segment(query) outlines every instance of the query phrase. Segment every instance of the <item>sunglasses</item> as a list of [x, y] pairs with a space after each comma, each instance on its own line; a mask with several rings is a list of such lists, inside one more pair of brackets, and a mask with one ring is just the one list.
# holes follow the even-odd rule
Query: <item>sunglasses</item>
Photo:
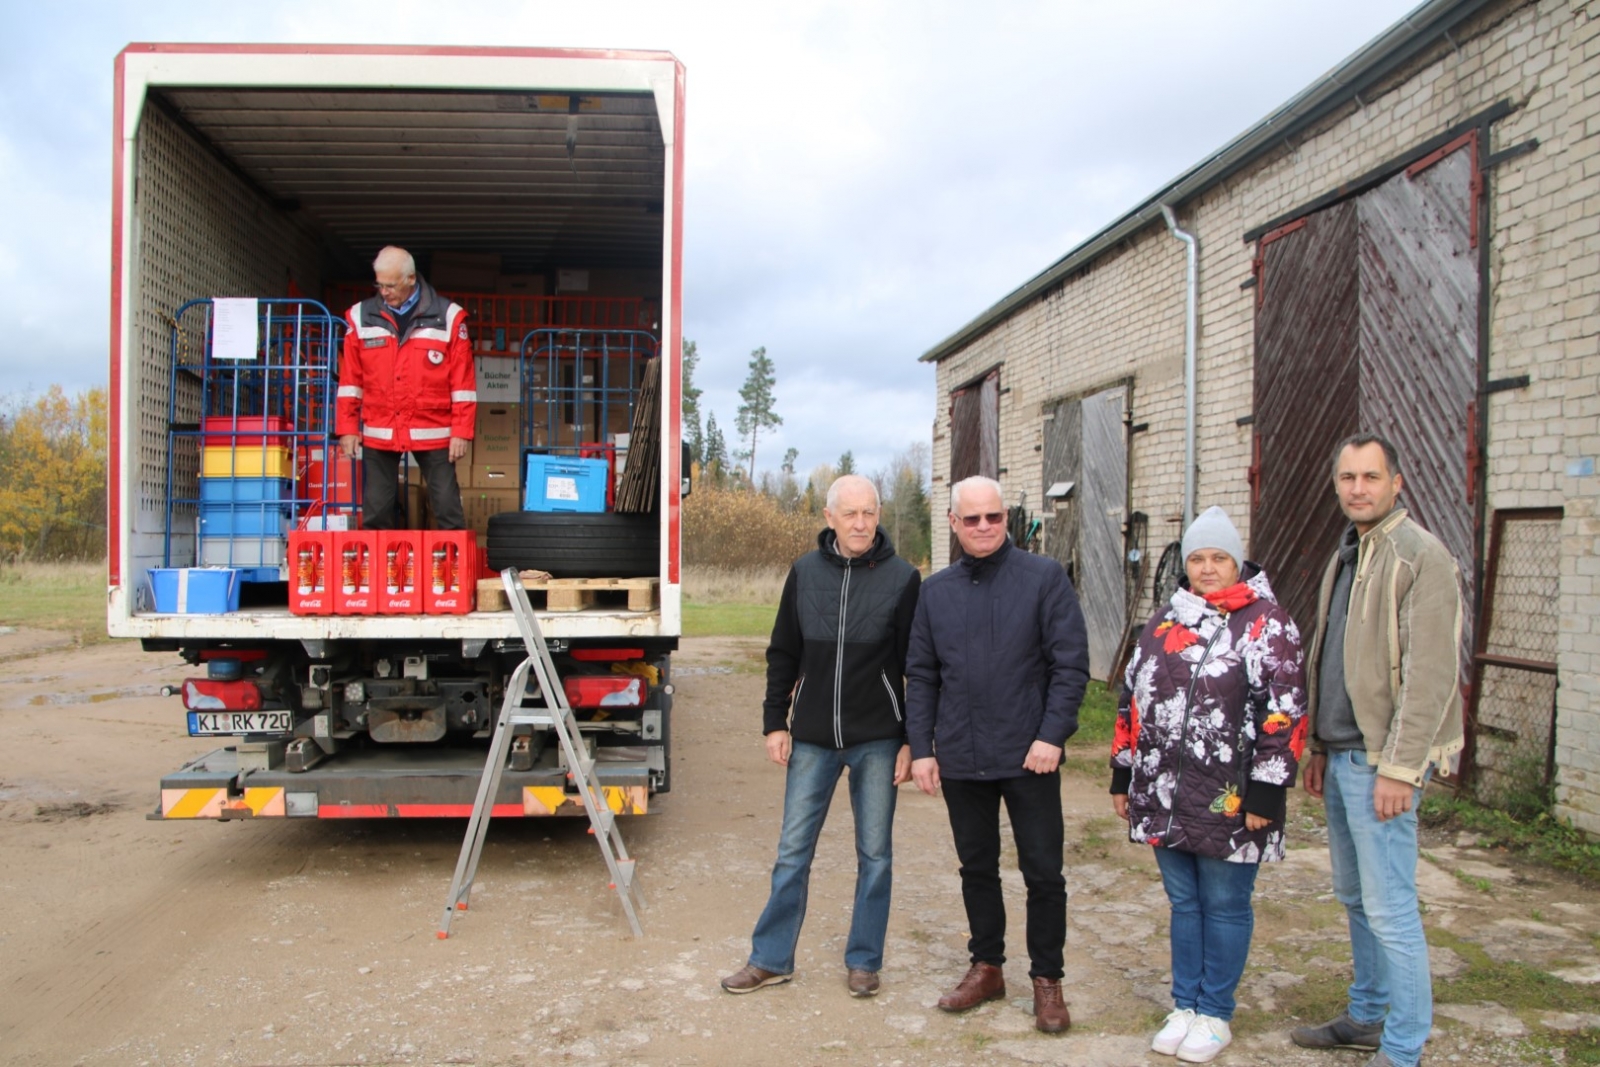
[[1002, 525], [1006, 517], [1004, 512], [996, 512], [959, 516], [958, 517], [963, 525], [968, 528], [976, 528], [982, 520], [993, 526]]

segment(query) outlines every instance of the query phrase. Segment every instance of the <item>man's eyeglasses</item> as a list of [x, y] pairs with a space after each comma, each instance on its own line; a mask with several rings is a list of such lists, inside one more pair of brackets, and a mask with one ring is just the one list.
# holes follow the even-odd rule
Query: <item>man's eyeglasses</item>
[[374, 287], [378, 292], [386, 292], [398, 290], [411, 283], [407, 282], [387, 283], [376, 283]]
[[967, 528], [976, 528], [982, 521], [986, 521], [988, 525], [995, 526], [1003, 524], [1005, 517], [1005, 512], [993, 512], [959, 516], [961, 523]]

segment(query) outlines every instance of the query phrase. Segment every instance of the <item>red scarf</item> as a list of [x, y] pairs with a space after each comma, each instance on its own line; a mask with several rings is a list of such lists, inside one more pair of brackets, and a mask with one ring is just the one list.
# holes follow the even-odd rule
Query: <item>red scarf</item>
[[1236, 611], [1256, 601], [1258, 597], [1254, 589], [1244, 582], [1239, 582], [1227, 588], [1203, 595], [1204, 599], [1226, 614]]

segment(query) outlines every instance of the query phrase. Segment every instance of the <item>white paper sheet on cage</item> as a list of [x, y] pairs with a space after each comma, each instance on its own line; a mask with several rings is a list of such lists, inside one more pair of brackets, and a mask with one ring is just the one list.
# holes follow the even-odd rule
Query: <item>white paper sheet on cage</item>
[[253, 360], [257, 358], [259, 341], [258, 336], [257, 300], [252, 298], [213, 298], [213, 330], [212, 359], [217, 360]]

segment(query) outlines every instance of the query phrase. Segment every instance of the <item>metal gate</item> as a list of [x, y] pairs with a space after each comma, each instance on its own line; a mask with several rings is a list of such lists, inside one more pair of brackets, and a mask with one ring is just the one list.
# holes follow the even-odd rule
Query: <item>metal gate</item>
[[1073, 492], [1054, 508], [1045, 550], [1063, 564], [1075, 583], [1088, 630], [1091, 676], [1103, 679], [1110, 672], [1127, 625], [1127, 599], [1125, 587], [1124, 532], [1127, 504], [1126, 386], [1119, 386], [1079, 399], [1060, 401], [1048, 409], [1044, 440], [1043, 486], [1073, 482]]
[[1329, 463], [1336, 442], [1359, 429], [1379, 433], [1397, 445], [1405, 481], [1400, 501], [1419, 522], [1442, 540], [1456, 558], [1467, 586], [1463, 653], [1470, 651], [1475, 541], [1470, 430], [1478, 378], [1478, 277], [1475, 226], [1477, 195], [1476, 135], [1468, 134], [1362, 194], [1264, 235], [1257, 263], [1260, 305], [1257, 317], [1252, 555], [1268, 569], [1284, 607], [1309, 630], [1323, 567], [1344, 524], [1332, 490]]
[[1504, 802], [1519, 794], [1542, 793], [1553, 783], [1557, 676], [1560, 533], [1563, 511], [1556, 509], [1501, 509], [1494, 514], [1484, 587], [1483, 617], [1472, 660], [1473, 680], [1463, 777], [1481, 801]]

